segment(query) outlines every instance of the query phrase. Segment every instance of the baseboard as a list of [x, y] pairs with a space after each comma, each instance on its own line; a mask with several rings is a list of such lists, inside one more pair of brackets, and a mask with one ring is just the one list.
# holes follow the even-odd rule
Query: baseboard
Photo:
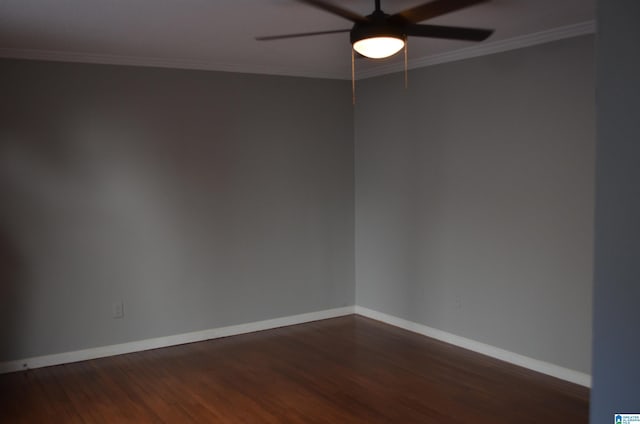
[[338, 308], [266, 320], [199, 331], [112, 345], [42, 356], [4, 362], [0, 362], [0, 374], [23, 370], [63, 364], [159, 348], [219, 338], [248, 333], [342, 316], [354, 314], [354, 305]]
[[183, 344], [254, 332], [353, 314], [357, 314], [417, 333], [526, 368], [586, 387], [591, 387], [591, 375], [572, 370], [502, 349], [420, 324], [360, 306], [348, 306], [338, 308], [254, 322], [199, 331], [112, 345], [4, 362], [0, 362], [0, 374], [24, 370], [69, 363]]
[[457, 346], [532, 370], [583, 386], [587, 387], [591, 387], [591, 376], [587, 374], [535, 359], [486, 344], [413, 322], [363, 307], [359, 306], [355, 306], [355, 313], [359, 315], [373, 319], [401, 328], [433, 338]]

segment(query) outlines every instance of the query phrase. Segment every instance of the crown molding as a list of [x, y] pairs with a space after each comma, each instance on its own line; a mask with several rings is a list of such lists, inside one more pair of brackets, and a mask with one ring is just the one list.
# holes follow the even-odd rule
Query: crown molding
[[[591, 34], [596, 32], [596, 24], [594, 20], [581, 23], [557, 28], [530, 34], [492, 42], [487, 42], [473, 46], [439, 54], [408, 60], [408, 68], [413, 69], [431, 66], [444, 63], [493, 54], [522, 48], [583, 35]], [[364, 79], [404, 71], [403, 63], [390, 63], [366, 70], [357, 73], [357, 79]]]
[[342, 73], [330, 73], [300, 68], [290, 68], [269, 66], [210, 62], [206, 61], [195, 61], [179, 59], [167, 59], [151, 57], [144, 57], [88, 53], [80, 52], [47, 50], [0, 48], [0, 58], [62, 62], [69, 62], [93, 64], [99, 64], [180, 69], [213, 71], [298, 77], [336, 79], [349, 79]]
[[[319, 72], [312, 69], [276, 67], [271, 66], [222, 63], [176, 59], [98, 54], [79, 52], [0, 48], [0, 58], [9, 58], [18, 59], [117, 65], [199, 70], [302, 77], [336, 79], [350, 79], [350, 75], [346, 75], [342, 72], [336, 73]], [[409, 60], [408, 69], [414, 69], [507, 51], [563, 39], [594, 33], [596, 29], [596, 21], [588, 21], [582, 23], [566, 26], [513, 38], [480, 44], [475, 46]], [[374, 68], [358, 72], [355, 79], [364, 79], [402, 71], [403, 67], [401, 63], [380, 64]]]

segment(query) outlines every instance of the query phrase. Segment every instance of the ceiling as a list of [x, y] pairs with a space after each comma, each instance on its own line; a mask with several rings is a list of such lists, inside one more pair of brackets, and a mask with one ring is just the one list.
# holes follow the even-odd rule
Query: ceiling
[[[24, 58], [156, 66], [336, 78], [350, 78], [350, 46], [348, 33], [266, 42], [255, 41], [254, 36], [350, 28], [348, 21], [292, 0], [0, 0], [0, 56]], [[410, 37], [408, 46], [410, 68], [455, 57], [460, 52], [469, 55], [489, 53], [594, 31], [595, 0], [493, 0], [482, 4], [428, 21], [435, 24], [467, 26], [496, 29], [495, 34], [482, 44]], [[383, 62], [362, 59], [357, 61], [356, 68], [360, 78], [402, 69], [402, 56], [398, 55]], [[373, 0], [335, 0], [336, 4], [365, 15], [373, 10]], [[384, 12], [392, 13], [420, 4], [423, 0], [381, 0]]]

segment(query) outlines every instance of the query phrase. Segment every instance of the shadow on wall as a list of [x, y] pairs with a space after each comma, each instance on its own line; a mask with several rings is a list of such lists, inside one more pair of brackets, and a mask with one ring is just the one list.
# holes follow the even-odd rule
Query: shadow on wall
[[[31, 237], [38, 232], [38, 218], [43, 211], [37, 211], [32, 194], [24, 185], [25, 167], [14, 160], [16, 151], [24, 152], [24, 145], [19, 149], [11, 140], [17, 139], [4, 130], [0, 135], [0, 214], [0, 362], [16, 359], [16, 352], [22, 351], [28, 343], [26, 336], [29, 331], [29, 310], [31, 303], [30, 297], [35, 291], [35, 282], [30, 274], [29, 264], [34, 259], [30, 257], [30, 241], [37, 243], [37, 238]], [[25, 232], [29, 227], [33, 230]]]
[[0, 224], [0, 361], [10, 358], [17, 345], [21, 345], [21, 324], [25, 318], [24, 310], [28, 301], [28, 284], [24, 259], [16, 245], [12, 241], [5, 230], [6, 224], [3, 220]]
[[[46, 322], [53, 322], [54, 316], [39, 313], [37, 293], [56, 271], [55, 266], [42, 268], [42, 264], [55, 264], [57, 251], [63, 250], [57, 243], [62, 235], [51, 228], [51, 216], [64, 215], [63, 210], [55, 211], [63, 196], [59, 188], [59, 180], [68, 178], [74, 167], [70, 146], [54, 123], [52, 117], [31, 113], [33, 122], [28, 123], [14, 115], [23, 105], [18, 105], [13, 109], [0, 109], [2, 119], [0, 126], [0, 362], [25, 357], [23, 352], [30, 352], [34, 341], [28, 337], [37, 321], [34, 317], [48, 316]], [[54, 337], [58, 329], [53, 327], [48, 329], [49, 337]], [[48, 240], [53, 239], [56, 244], [51, 244]]]

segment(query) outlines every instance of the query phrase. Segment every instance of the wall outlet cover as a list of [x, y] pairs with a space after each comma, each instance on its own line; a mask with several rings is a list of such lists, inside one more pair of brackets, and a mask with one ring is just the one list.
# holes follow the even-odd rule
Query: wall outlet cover
[[124, 317], [124, 303], [121, 301], [112, 304], [112, 318], [117, 319], [119, 319]]

